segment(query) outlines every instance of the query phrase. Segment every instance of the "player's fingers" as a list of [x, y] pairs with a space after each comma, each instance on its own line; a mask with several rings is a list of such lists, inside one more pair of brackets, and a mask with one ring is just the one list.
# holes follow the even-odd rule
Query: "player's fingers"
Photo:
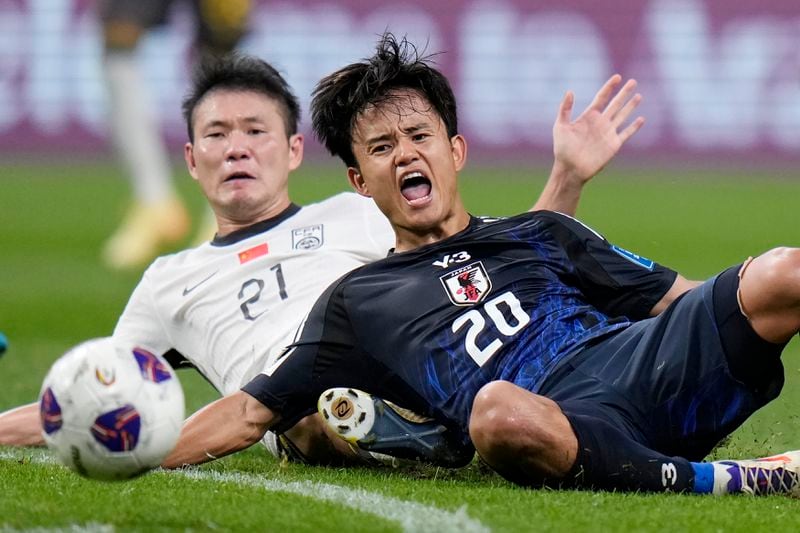
[[619, 110], [629, 101], [637, 86], [637, 82], [633, 79], [629, 79], [610, 101], [604, 112], [606, 116], [613, 119]]
[[614, 74], [609, 79], [601, 88], [597, 93], [587, 110], [596, 110], [602, 113], [613, 93], [623, 78], [618, 74]]
[[642, 99], [642, 95], [637, 93], [627, 101], [623, 107], [613, 117], [611, 121], [614, 128], [619, 128], [628, 118], [638, 106]]
[[574, 93], [571, 91], [567, 91], [559, 106], [559, 110], [557, 118], [555, 123], [569, 123], [571, 119], [571, 115], [574, 103]]
[[637, 132], [641, 129], [645, 122], [645, 117], [639, 116], [627, 127], [618, 135], [623, 145], [626, 142]]

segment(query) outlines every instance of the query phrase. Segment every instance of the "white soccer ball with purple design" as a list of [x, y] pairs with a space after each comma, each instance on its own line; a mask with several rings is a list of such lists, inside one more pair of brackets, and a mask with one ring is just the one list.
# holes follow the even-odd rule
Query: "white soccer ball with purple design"
[[39, 397], [42, 433], [48, 446], [66, 466], [85, 477], [108, 480], [118, 480], [131, 478], [157, 467], [173, 448], [177, 441], [184, 418], [184, 399], [182, 389], [173, 370], [163, 358], [144, 349], [109, 338], [100, 338], [87, 341], [71, 349], [55, 362], [45, 379]]

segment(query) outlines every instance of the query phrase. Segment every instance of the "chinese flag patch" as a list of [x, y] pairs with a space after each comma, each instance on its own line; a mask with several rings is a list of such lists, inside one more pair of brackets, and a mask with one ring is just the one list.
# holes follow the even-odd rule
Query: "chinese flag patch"
[[246, 250], [239, 253], [238, 256], [240, 264], [243, 264], [260, 257], [268, 254], [268, 243], [264, 243]]

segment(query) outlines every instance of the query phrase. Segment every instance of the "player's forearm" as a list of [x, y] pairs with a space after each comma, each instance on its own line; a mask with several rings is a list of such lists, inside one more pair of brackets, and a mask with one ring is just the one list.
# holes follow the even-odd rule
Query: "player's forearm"
[[553, 166], [551, 173], [537, 201], [531, 210], [544, 210], [557, 211], [572, 216], [576, 213], [582, 190], [586, 180], [567, 169], [557, 160]]
[[679, 274], [670, 289], [652, 309], [650, 312], [650, 316], [656, 316], [664, 310], [674, 301], [680, 296], [686, 292], [698, 286], [702, 283], [701, 281], [688, 280]]
[[230, 454], [248, 447], [258, 442], [264, 434], [277, 420], [273, 412], [245, 392], [238, 392], [213, 402], [193, 415], [184, 423], [177, 445], [162, 463], [163, 468], [176, 468], [186, 465], [204, 463]]
[[41, 428], [38, 403], [32, 403], [1, 413], [0, 414], [0, 445], [11, 446], [41, 446], [45, 444], [41, 434]]

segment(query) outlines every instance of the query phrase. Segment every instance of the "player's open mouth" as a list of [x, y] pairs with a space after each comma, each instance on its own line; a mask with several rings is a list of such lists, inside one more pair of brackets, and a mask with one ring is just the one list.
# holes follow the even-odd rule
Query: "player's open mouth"
[[406, 200], [412, 205], [418, 205], [426, 202], [430, 197], [432, 189], [431, 181], [420, 172], [416, 171], [410, 173], [402, 178], [401, 187], [401, 193]]
[[223, 181], [227, 182], [244, 179], [255, 179], [255, 177], [245, 172], [234, 172]]

